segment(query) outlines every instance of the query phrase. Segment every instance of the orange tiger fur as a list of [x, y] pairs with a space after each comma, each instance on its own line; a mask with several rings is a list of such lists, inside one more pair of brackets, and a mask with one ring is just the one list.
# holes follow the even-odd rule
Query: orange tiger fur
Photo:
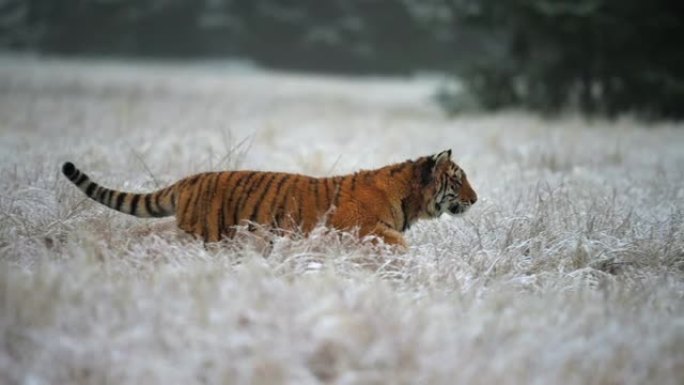
[[62, 173], [90, 198], [120, 212], [140, 217], [159, 217], [175, 215], [178, 227], [209, 242], [215, 242], [234, 235], [236, 225], [255, 223], [275, 229], [310, 231], [321, 221], [330, 227], [342, 230], [358, 229], [359, 236], [375, 235], [388, 244], [406, 246], [402, 233], [418, 219], [437, 217], [445, 212], [455, 215], [465, 212], [478, 199], [464, 172], [451, 159], [451, 149], [432, 156], [423, 157], [373, 170], [360, 171], [350, 175], [321, 178], [278, 172], [241, 171], [210, 172], [193, 175], [155, 192], [145, 194], [121, 192], [99, 186], [69, 162], [63, 164]]

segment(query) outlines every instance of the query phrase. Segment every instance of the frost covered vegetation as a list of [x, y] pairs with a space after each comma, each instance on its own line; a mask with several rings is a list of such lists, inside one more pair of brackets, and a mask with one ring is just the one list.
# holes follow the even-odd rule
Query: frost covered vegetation
[[[186, 67], [1, 59], [0, 68], [0, 384], [172, 384], [177, 383], [240, 384], [530, 384], [680, 384], [684, 374], [684, 130], [675, 124], [646, 127], [627, 118], [615, 123], [587, 122], [571, 117], [549, 122], [518, 113], [445, 119], [429, 101], [436, 82], [430, 79], [335, 78], [207, 66]], [[194, 172], [241, 167], [329, 175], [370, 168], [449, 148], [467, 172], [481, 199], [466, 216], [419, 223], [406, 234], [411, 248], [405, 256], [357, 243], [352, 237], [316, 232], [310, 237], [274, 238], [272, 250], [264, 254], [261, 241], [248, 234], [213, 250], [175, 230], [168, 220], [142, 220], [116, 213], [88, 200], [58, 172], [61, 162], [70, 159], [102, 184], [132, 191], [148, 191]]]

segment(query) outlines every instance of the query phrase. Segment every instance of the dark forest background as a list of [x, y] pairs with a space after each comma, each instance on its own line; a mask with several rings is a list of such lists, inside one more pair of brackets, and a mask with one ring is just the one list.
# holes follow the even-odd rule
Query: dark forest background
[[372, 74], [406, 74], [418, 71], [437, 71], [451, 74], [463, 84], [465, 92], [446, 87], [439, 91], [439, 101], [446, 110], [455, 113], [468, 108], [491, 110], [514, 107], [552, 114], [568, 109], [579, 110], [588, 115], [616, 116], [622, 113], [631, 113], [649, 119], [661, 118], [678, 119], [684, 117], [684, 2], [669, 0], [133, 0], [0, 0], [0, 47], [6, 50], [55, 55], [126, 57], [169, 59], [246, 57], [268, 67], [324, 72]]

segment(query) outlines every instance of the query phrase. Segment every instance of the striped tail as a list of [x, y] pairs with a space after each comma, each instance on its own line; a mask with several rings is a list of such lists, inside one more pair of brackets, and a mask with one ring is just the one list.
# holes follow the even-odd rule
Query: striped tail
[[63, 174], [90, 198], [108, 207], [121, 212], [139, 217], [161, 217], [170, 216], [175, 214], [175, 189], [173, 185], [149, 194], [144, 194], [121, 192], [103, 187], [94, 182], [84, 173], [79, 170], [70, 162], [65, 162], [62, 168]]

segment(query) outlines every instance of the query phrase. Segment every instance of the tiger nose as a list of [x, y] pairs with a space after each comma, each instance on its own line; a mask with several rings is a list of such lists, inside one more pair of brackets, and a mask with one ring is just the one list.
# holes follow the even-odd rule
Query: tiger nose
[[474, 195], [468, 200], [470, 201], [468, 201], [470, 205], [472, 205], [476, 203], [477, 201], [477, 197], [478, 196]]

